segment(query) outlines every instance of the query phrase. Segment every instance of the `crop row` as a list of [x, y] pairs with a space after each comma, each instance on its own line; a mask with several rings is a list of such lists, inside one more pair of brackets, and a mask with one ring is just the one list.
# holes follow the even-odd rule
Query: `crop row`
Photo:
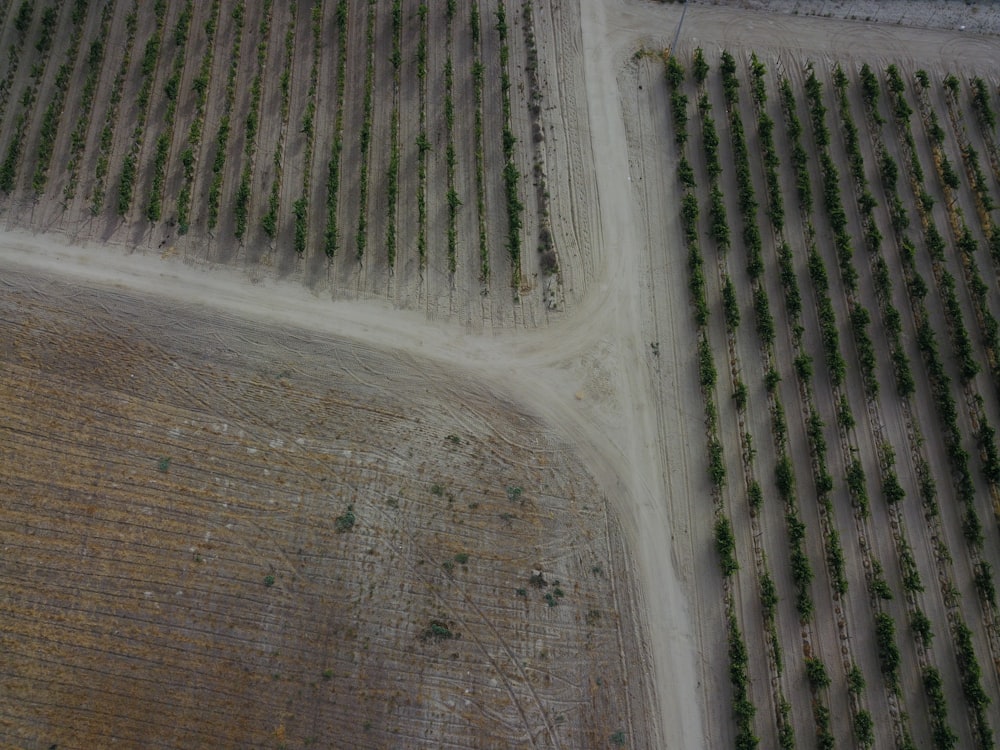
[[386, 228], [385, 245], [388, 264], [390, 268], [395, 268], [397, 242], [396, 223], [400, 157], [399, 130], [400, 67], [402, 63], [401, 41], [402, 35], [402, 0], [393, 0], [392, 13], [392, 45], [391, 62], [393, 66], [393, 104], [390, 125], [390, 148], [389, 163], [386, 170]]
[[[287, 134], [290, 105], [291, 79], [295, 53], [297, 2], [290, 5], [290, 16], [284, 39], [284, 52], [280, 82], [279, 132], [273, 155], [273, 174], [267, 204], [267, 210], [261, 220], [261, 225], [266, 235], [273, 240], [277, 234], [284, 161], [284, 153]], [[374, 14], [373, 10], [369, 13]]]
[[[986, 295], [974, 256], [977, 244], [965, 223], [956, 199], [956, 187], [944, 167], [943, 138], [931, 132], [936, 120], [929, 105], [926, 86], [918, 79], [917, 102], [926, 131], [930, 136], [935, 168], [941, 184], [953, 240], [958, 248], [968, 287], [985, 335], [992, 315], [981, 306]], [[963, 518], [969, 556], [975, 571], [974, 580], [987, 623], [985, 634], [995, 663], [1000, 659], [1000, 635], [997, 631], [997, 606], [991, 566], [983, 558], [984, 531], [975, 506], [976, 494], [967, 498], [965, 514]], [[996, 481], [998, 463], [994, 428], [990, 425], [984, 401], [974, 377], [964, 382], [965, 402], [972, 433], [977, 444], [983, 474], [990, 483], [990, 490], [995, 501], [998, 496]], [[942, 269], [945, 260], [935, 251], [932, 255], [933, 268], [948, 321], [954, 331], [964, 331], [965, 325], [961, 306], [957, 301], [953, 278]], [[984, 746], [992, 745], [992, 730], [982, 717], [977, 716], [975, 722], [980, 743]], [[952, 96], [958, 92], [958, 80], [953, 76], [948, 76], [943, 83]], [[992, 351], [988, 336], [984, 343], [988, 359]], [[934, 223], [928, 214], [923, 218], [926, 229]], [[962, 483], [971, 482], [971, 477], [959, 476]], [[974, 709], [981, 713], [982, 705], [974, 705]], [[956, 348], [961, 354], [960, 343], [956, 338]], [[980, 364], [974, 361], [977, 373]]]
[[474, 50], [474, 58], [472, 70], [474, 97], [475, 102], [474, 113], [475, 162], [477, 201], [478, 243], [480, 267], [480, 281], [484, 284], [488, 283], [490, 274], [489, 251], [487, 239], [486, 211], [484, 135], [483, 130], [483, 105], [484, 67], [481, 57], [481, 24], [478, 0], [472, 0], [470, 10], [470, 33]]
[[[723, 51], [720, 61], [720, 74], [728, 119], [742, 228], [741, 236], [755, 319], [755, 347], [761, 351], [765, 381], [778, 385], [770, 373], [775, 373], [775, 347], [776, 329], [766, 288], [761, 279], [764, 267], [762, 237], [757, 217], [758, 205], [751, 170], [749, 152], [739, 105], [739, 82], [735, 58], [727, 51]], [[791, 706], [781, 685], [784, 669], [783, 646], [778, 632], [777, 615], [777, 594], [764, 547], [762, 524], [764, 493], [757, 478], [753, 460], [756, 454], [753, 433], [748, 423], [747, 385], [740, 376], [733, 381], [734, 400], [739, 420], [747, 496], [750, 511], [751, 533], [764, 628], [767, 635], [766, 645], [776, 716], [778, 744], [783, 748], [794, 747], [794, 731], [791, 720]], [[775, 396], [775, 389], [764, 384], [772, 417], [770, 437], [779, 455], [784, 455], [786, 439], [783, 408]], [[735, 323], [738, 319], [736, 293], [727, 272], [723, 288], [723, 305], [729, 319]], [[751, 88], [754, 107], [762, 107], [766, 100], [766, 90], [753, 84]], [[789, 505], [788, 517], [797, 519], [797, 510]], [[703, 74], [707, 73], [703, 59], [695, 65]], [[825, 708], [817, 702], [820, 722]], [[764, 69], [760, 67], [753, 72], [760, 75]]]
[[[960, 374], [964, 383], [968, 383], [978, 370], [978, 364], [972, 359], [966, 344], [968, 337], [954, 294], [954, 279], [943, 265], [946, 243], [936, 227], [930, 211], [932, 205], [923, 182], [923, 170], [912, 168], [918, 162], [909, 122], [912, 110], [904, 98], [905, 86], [897, 68], [890, 66], [887, 70], [888, 91], [897, 99], [894, 111], [898, 129], [904, 134], [903, 140], [907, 147], [907, 156], [914, 193], [921, 197], [916, 205], [924, 235], [924, 240], [944, 306], [947, 321], [960, 363]], [[963, 533], [973, 547], [982, 545], [982, 526], [974, 507], [975, 491], [969, 463], [969, 454], [963, 447], [956, 400], [952, 392], [951, 381], [938, 350], [938, 343], [926, 318], [918, 330], [918, 345], [926, 361], [936, 407], [941, 421], [949, 461], [952, 467], [957, 496], [967, 506], [963, 522]]]
[[[980, 330], [988, 368], [996, 384], [1000, 375], [1000, 325], [989, 307], [989, 287], [983, 278], [976, 258], [980, 245], [966, 222], [957, 201], [948, 201], [948, 211], [955, 243]], [[984, 175], [979, 164], [978, 154], [967, 139], [956, 101], [957, 79], [950, 75], [945, 81], [952, 130], [958, 138], [960, 150], [984, 236], [994, 238], [995, 228], [989, 214], [995, 207]], [[1000, 462], [995, 441], [995, 430], [989, 423], [981, 397], [977, 392], [973, 399], [972, 409], [976, 426], [976, 436], [983, 462], [983, 474], [990, 483], [995, 496], [1000, 482]]]
[[[913, 265], [913, 247], [903, 234], [908, 222], [896, 191], [896, 166], [890, 156], [879, 146], [883, 180], [891, 196], [889, 203], [893, 229], [903, 250], [904, 266], [908, 275], [907, 288], [915, 307], [914, 317], [919, 321], [918, 334], [932, 381], [948, 387], [922, 302], [926, 290]], [[914, 169], [911, 174], [927, 242], [932, 254], [939, 254], [944, 244], [929, 218], [930, 199], [922, 184], [922, 171]], [[885, 282], [888, 276], [883, 263], [875, 265], [875, 278], [891, 341], [898, 333], [899, 316], [888, 301], [890, 294]], [[872, 115], [878, 90], [868, 67], [862, 67], [862, 83], [870, 125], [874, 129], [881, 126], [880, 117]], [[891, 65], [888, 71], [889, 87], [895, 98], [893, 109], [896, 120], [905, 121], [910, 112], [902, 94], [903, 89], [896, 70]], [[908, 547], [902, 547], [899, 552], [904, 584], [909, 592], [917, 591], [919, 583], [915, 571], [906, 569], [911, 556]], [[908, 367], [904, 368], [898, 358], [894, 358], [897, 368], [897, 384], [904, 400], [912, 391], [912, 380]], [[942, 298], [950, 316], [959, 316], [954, 296], [954, 284], [943, 276]], [[954, 411], [950, 395], [937, 388], [939, 412], [944, 414], [946, 423], [954, 426]], [[949, 448], [958, 476], [959, 487], [970, 485], [966, 463], [959, 452]], [[886, 477], [884, 484], [886, 499], [891, 503], [898, 502], [902, 495], [894, 473]], [[979, 524], [973, 509], [968, 506], [963, 529], [970, 542], [978, 535]], [[933, 495], [933, 485], [927, 481], [925, 470], [926, 460], [921, 457], [916, 461], [925, 495]], [[868, 248], [876, 254], [879, 250], [882, 237], [876, 230], [867, 232]], [[945, 715], [938, 709], [935, 721], [941, 738], [950, 737], [950, 730], [943, 721]], [[907, 125], [903, 141], [909, 145], [909, 162], [911, 166], [916, 164], [912, 138]], [[981, 718], [976, 720], [983, 746], [991, 746], [991, 740], [983, 732], [984, 726]], [[914, 605], [910, 613], [915, 624], [926, 620], [921, 610]], [[871, 205], [871, 201], [863, 201], [867, 188], [859, 184], [859, 206]], [[955, 339], [959, 352], [963, 350], [962, 336]], [[938, 557], [948, 559], [946, 547]], [[978, 715], [980, 709], [972, 704], [972, 711]], [[946, 188], [952, 180], [942, 177]], [[925, 674], [932, 668], [925, 663]], [[940, 136], [932, 133], [931, 141]], [[919, 428], [913, 427], [914, 432], [919, 435]], [[948, 576], [942, 570], [938, 576]], [[957, 619], [956, 630], [962, 622]]]
[[456, 272], [457, 231], [457, 220], [458, 210], [462, 204], [455, 187], [455, 176], [457, 161], [454, 133], [454, 71], [452, 59], [452, 25], [456, 10], [455, 0], [448, 0], [446, 12], [446, 59], [444, 71], [445, 90], [444, 95], [444, 109], [446, 144], [446, 201], [448, 208], [447, 249], [447, 264], [450, 275]]
[[234, 48], [230, 60], [223, 103], [223, 109], [214, 140], [215, 150], [211, 170], [211, 179], [208, 194], [208, 213], [207, 224], [210, 231], [215, 229], [218, 223], [224, 175], [223, 173], [231, 131], [231, 118], [236, 95], [237, 77], [242, 49], [242, 33], [245, 21], [246, 8], [244, 0], [239, 0], [232, 11], [235, 33]]
[[178, 230], [181, 235], [187, 233], [190, 227], [190, 217], [192, 194], [196, 171], [197, 159], [201, 144], [211, 79], [211, 72], [215, 50], [215, 42], [221, 11], [221, 0], [213, 0], [209, 18], [205, 26], [206, 48], [192, 87], [195, 95], [195, 113], [188, 130], [185, 147], [181, 153], [182, 182], [177, 201], [177, 214]]
[[[788, 452], [789, 446], [787, 416], [777, 388], [781, 378], [777, 369], [773, 344], [769, 349], [769, 368], [765, 375], [765, 385], [771, 418], [770, 429], [776, 457], [774, 472], [775, 487], [781, 500], [788, 539], [790, 569], [793, 582], [797, 589], [796, 608], [804, 633], [802, 646], [813, 699], [813, 714], [819, 741], [827, 744], [831, 739], [829, 728], [829, 707], [822, 701], [820, 692], [825, 686], [818, 676], [826, 674], [825, 667], [817, 657], [809, 656], [813, 635], [811, 624], [813, 602], [810, 590], [813, 574], [805, 548], [805, 525], [801, 519], [797, 499], [795, 470]], [[757, 115], [758, 139], [765, 168], [765, 178], [768, 190], [768, 206], [766, 210], [777, 247], [781, 273], [780, 277], [788, 319], [792, 323], [793, 343], [799, 351], [797, 361], [805, 366], [806, 358], [802, 352], [801, 297], [792, 264], [791, 250], [784, 238], [784, 202], [777, 176], [780, 163], [774, 140], [774, 123], [765, 110], [767, 100], [766, 67], [752, 54], [750, 67], [751, 79], [750, 87], [752, 104]], [[763, 614], [772, 640], [777, 640], [777, 607], [779, 599], [770, 576], [761, 580]], [[790, 726], [790, 703], [785, 699], [781, 702], [778, 720], [779, 742], [782, 748], [794, 748], [794, 727]], [[780, 643], [770, 646], [775, 652]]]
[[[927, 319], [927, 310], [924, 303], [927, 287], [915, 266], [915, 246], [904, 233], [908, 224], [898, 191], [898, 171], [895, 162], [885, 149], [880, 130], [885, 121], [878, 112], [877, 105], [880, 91], [877, 79], [867, 65], [862, 67], [861, 78], [867, 117], [879, 155], [879, 166], [883, 185], [889, 196], [893, 229], [903, 262], [905, 287], [915, 321], [920, 325]], [[927, 511], [926, 518], [932, 537], [943, 599], [949, 610], [953, 638], [957, 639], [963, 625], [950, 569], [951, 554], [941, 534], [936, 487], [926, 459], [922, 454], [923, 442], [919, 426], [912, 423], [912, 448], [917, 468], [921, 499]], [[957, 737], [947, 718], [947, 708], [940, 697], [934, 668], [925, 665], [923, 683], [931, 707], [934, 748], [953, 748]], [[894, 118], [901, 127], [905, 122], [905, 143], [911, 143], [912, 137], [908, 122], [910, 108], [903, 98], [895, 71], [889, 71]], [[933, 634], [928, 620], [920, 610], [913, 613], [912, 627], [915, 634], [928, 647]], [[922, 175], [918, 163], [912, 160], [915, 151], [911, 149], [903, 153], [911, 176]], [[933, 331], [927, 326], [922, 328], [925, 340], [932, 343]], [[936, 347], [929, 346], [924, 358], [936, 351]], [[931, 373], [938, 371], [934, 362]], [[912, 183], [919, 187], [922, 181]]]
[[86, 139], [91, 120], [96, 92], [108, 46], [107, 41], [109, 34], [114, 7], [114, 0], [108, 0], [103, 9], [98, 34], [89, 47], [85, 65], [85, 76], [81, 91], [80, 113], [77, 118], [70, 136], [69, 153], [66, 166], [66, 180], [62, 197], [67, 203], [75, 197], [79, 179], [80, 165], [86, 144]]
[[[77, 53], [80, 45], [89, 0], [75, 0], [71, 13], [72, 32], [67, 46], [65, 62], [61, 64], [55, 79], [55, 91], [44, 112], [39, 131], [39, 140], [36, 151], [36, 165], [32, 180], [32, 187], [36, 194], [41, 194], [45, 187], [52, 158], [57, 133], [70, 84], [70, 76], [75, 66]], [[104, 9], [105, 17], [109, 13], [110, 3]]]
[[356, 236], [356, 256], [359, 260], [363, 257], [367, 242], [369, 153], [370, 149], [374, 100], [375, 66], [375, 33], [376, 3], [370, 0], [368, 8], [366, 32], [366, 65], [364, 81], [363, 108], [363, 117], [359, 134], [359, 211]]
[[[40, 85], [46, 69], [58, 19], [59, 7], [52, 5], [43, 10], [35, 49], [42, 58], [42, 62], [32, 67], [28, 86], [24, 90], [19, 101], [21, 109], [14, 121], [13, 135], [0, 165], [0, 192], [9, 193], [13, 191], [21, 158], [28, 127], [37, 98]], [[22, 32], [21, 26], [16, 24], [17, 31]], [[75, 34], [79, 43], [79, 30]], [[62, 77], [65, 83], [67, 73]], [[19, 13], [18, 22], [22, 19]]]
[[135, 41], [138, 22], [138, 0], [133, 0], [133, 6], [125, 18], [126, 35], [123, 53], [112, 87], [103, 127], [100, 134], [93, 186], [91, 193], [91, 212], [95, 215], [100, 213], [104, 206], [106, 195], [106, 183], [109, 172], [113, 142], [119, 116], [125, 82], [129, 68]]
[[192, 0], [187, 0], [174, 29], [174, 58], [169, 76], [164, 86], [167, 103], [163, 130], [156, 139], [151, 191], [146, 208], [146, 216], [151, 221], [157, 221], [161, 218], [164, 184], [166, 179], [167, 161], [170, 153], [181, 79], [185, 63], [185, 54], [194, 7]]
[[156, 23], [154, 32], [145, 45], [140, 64], [141, 83], [136, 99], [137, 114], [136, 123], [132, 131], [130, 145], [121, 169], [116, 207], [117, 213], [122, 216], [126, 215], [131, 206], [138, 174], [140, 153], [142, 149], [143, 141], [162, 44], [165, 27], [166, 8], [166, 0], [157, 0], [154, 4], [154, 12]]
[[340, 178], [340, 157], [343, 143], [344, 107], [346, 84], [345, 74], [348, 52], [347, 48], [348, 18], [349, 10], [347, 0], [338, 0], [335, 12], [335, 19], [337, 30], [337, 47], [338, 51], [336, 81], [336, 113], [334, 122], [333, 141], [327, 172], [327, 193], [326, 222], [324, 232], [324, 251], [327, 257], [333, 257], [336, 251], [338, 240], [337, 212]]
[[528, 110], [532, 124], [532, 140], [535, 151], [534, 155], [533, 176], [537, 205], [537, 232], [539, 263], [542, 273], [548, 276], [555, 274], [558, 270], [558, 259], [552, 233], [550, 209], [550, 193], [548, 188], [543, 143], [545, 139], [544, 126], [540, 118], [543, 95], [539, 72], [539, 55], [535, 36], [533, 11], [531, 0], [524, 0], [522, 4], [522, 16], [527, 57], [525, 67], [529, 103]]
[[[701, 49], [695, 51], [693, 67], [699, 92], [697, 106], [702, 126], [701, 141], [710, 183], [707, 232], [718, 248], [717, 265], [729, 358], [729, 372], [736, 418], [743, 487], [750, 514], [752, 551], [754, 566], [753, 588], [760, 593], [762, 622], [766, 635], [766, 661], [776, 715], [778, 741], [781, 747], [794, 747], [791, 707], [780, 684], [784, 668], [783, 648], [777, 631], [775, 587], [761, 540], [760, 515], [765, 496], [757, 476], [755, 439], [748, 422], [748, 386], [742, 378], [743, 368], [737, 338], [741, 320], [741, 303], [729, 270], [729, 253], [732, 243], [720, 182], [722, 173], [718, 133], [705, 87], [709, 70]], [[774, 328], [764, 287], [756, 284], [762, 264], [753, 185], [749, 178], [749, 161], [736, 99], [735, 60], [727, 53], [723, 53], [720, 69], [726, 93], [726, 107], [734, 149], [742, 219], [748, 272], [753, 286], [752, 301], [755, 318], [754, 335], [768, 371], [773, 357]], [[750, 694], [746, 646], [738, 624], [732, 588], [736, 571], [736, 536], [730, 518], [736, 508], [727, 509], [721, 497], [716, 509], [715, 543], [727, 581], [725, 592], [728, 611], [727, 631], [730, 639], [730, 681], [734, 692], [733, 710], [736, 721], [736, 746], [753, 747], [759, 744], [754, 723], [756, 709]], [[667, 83], [672, 86], [671, 105], [676, 141], [682, 149], [687, 139], [678, 110], [686, 106], [686, 97], [676, 89], [681, 78], [679, 67], [667, 62]], [[726, 476], [722, 445], [713, 408], [709, 424], [715, 431], [709, 450], [710, 477], [721, 486]], [[700, 290], [695, 309], [698, 317], [707, 322], [707, 304], [699, 266], [692, 266], [692, 290]], [[683, 186], [694, 190], [693, 170], [682, 156], [679, 172]], [[710, 354], [706, 327], [701, 358], [704, 363]]]
[[426, 205], [427, 187], [427, 162], [430, 143], [427, 134], [427, 119], [426, 115], [427, 97], [428, 14], [430, 10], [425, 2], [418, 7], [419, 25], [419, 36], [416, 57], [417, 74], [420, 88], [419, 129], [416, 142], [418, 152], [417, 221], [417, 247], [420, 269], [424, 268], [426, 261], [427, 233], [427, 209]]
[[[808, 238], [808, 270], [828, 366], [826, 371], [836, 406], [837, 433], [844, 460], [845, 483], [854, 511], [855, 527], [860, 540], [872, 537], [867, 481], [854, 431], [856, 423], [845, 387], [845, 358], [842, 351], [830, 280], [818, 244], [818, 235], [813, 223], [812, 190], [801, 190], [804, 163], [798, 159], [800, 213]], [[853, 248], [840, 195], [839, 175], [830, 152], [830, 138], [821, 86], [812, 68], [807, 69], [805, 88], [811, 131], [820, 164], [824, 203], [833, 234], [841, 282], [846, 292], [850, 321], [862, 366], [862, 381], [871, 400], [878, 392], [872, 369], [871, 347], [867, 332], [868, 312], [854, 302], [857, 274], [852, 264]], [[876, 628], [882, 635], [877, 650], [887, 692], [891, 723], [900, 747], [912, 747], [906, 720], [899, 704], [901, 698], [893, 619], [883, 609], [884, 601], [894, 597], [885, 579], [883, 566], [874, 548], [862, 542], [857, 549], [864, 567], [869, 600], [860, 604], [874, 612]], [[827, 468], [825, 426], [813, 401], [813, 370], [807, 354], [800, 349], [795, 362], [796, 371], [809, 394], [807, 435], [813, 454], [815, 482], [819, 498], [830, 579], [837, 597], [847, 594], [843, 552], [833, 523], [834, 513], [831, 497], [835, 481]], [[863, 707], [861, 690], [850, 691], [855, 737], [863, 747], [873, 743], [871, 714]], [[790, 137], [798, 141], [801, 131], [788, 78], [781, 82], [783, 104]], [[864, 678], [853, 659], [842, 663], [849, 686]], [[839, 622], [840, 633], [848, 632], [849, 623]], [[796, 151], [803, 154], [800, 142]], [[849, 640], [845, 648], [852, 650]]]
[[302, 174], [302, 185], [300, 197], [293, 203], [294, 227], [294, 236], [293, 245], [296, 253], [301, 256], [307, 250], [309, 195], [311, 184], [313, 155], [315, 135], [315, 119], [317, 104], [322, 37], [323, 0], [315, 0], [311, 16], [311, 35], [312, 47], [311, 62], [305, 110], [301, 121], [301, 130], [306, 136]]
[[[263, 93], [263, 77], [269, 54], [268, 37], [273, 9], [273, 0], [265, 0], [259, 24], [259, 39], [256, 50], [256, 68], [251, 84], [249, 110], [245, 120], [244, 158], [234, 202], [234, 234], [238, 240], [244, 237], [248, 227], [251, 185], [257, 150], [257, 135], [260, 125], [260, 110]], [[239, 44], [237, 40], [237, 53], [234, 57], [234, 66], [230, 70], [230, 81], [234, 80], [235, 73], [239, 58]], [[219, 166], [218, 170], [213, 169], [221, 187], [221, 163], [217, 151], [216, 162]], [[231, 111], [232, 104], [227, 91], [228, 107]], [[238, 31], [242, 29], [242, 15], [238, 27]], [[218, 206], [218, 192], [216, 192], [216, 206]]]
[[[688, 255], [689, 284], [698, 327], [698, 372], [705, 413], [708, 469], [713, 491], [715, 549], [719, 557], [720, 568], [725, 579], [724, 598], [726, 610], [730, 682], [733, 689], [733, 710], [737, 723], [736, 747], [753, 748], [758, 744], [753, 725], [756, 709], [750, 698], [747, 648], [736, 617], [732, 591], [731, 578], [738, 569], [732, 525], [723, 508], [722, 490], [725, 480], [725, 468], [718, 424], [718, 409], [715, 399], [717, 372], [708, 333], [708, 308], [698, 225], [699, 212], [694, 175], [683, 155], [683, 148], [686, 138], [674, 138], [682, 150], [681, 164], [687, 166], [682, 173], [683, 202], [682, 224]], [[683, 69], [675, 58], [667, 58], [667, 84], [674, 91], [676, 103], [677, 87], [683, 78]], [[686, 133], [686, 112], [679, 118], [675, 109], [675, 130]], [[703, 135], [707, 123], [703, 112]]]
[[[948, 721], [947, 706], [937, 701], [934, 678], [939, 673], [930, 649], [930, 623], [915, 596], [924, 590], [911, 547], [907, 541], [899, 505], [905, 495], [895, 470], [895, 455], [891, 446], [884, 441], [879, 444], [882, 473], [882, 492], [892, 520], [892, 531], [917, 654], [920, 661], [926, 697], [933, 708], [932, 729], [937, 747], [948, 747], [955, 735]], [[914, 379], [900, 341], [901, 316], [893, 305], [891, 280], [882, 252], [882, 235], [874, 225], [875, 219], [862, 157], [857, 145], [857, 131], [854, 127], [846, 95], [847, 77], [839, 67], [835, 70], [835, 81], [849, 157], [856, 168], [852, 169], [855, 178], [856, 198], [863, 218], [866, 241], [870, 255], [875, 289], [884, 325], [892, 348], [898, 397], [902, 400], [911, 435], [919, 435], [919, 426], [913, 423], [908, 400], [914, 392]], [[884, 148], [877, 131], [881, 125], [876, 106], [879, 88], [869, 67], [865, 64], [860, 71], [869, 128], [875, 133], [876, 152], [883, 176], [883, 185], [887, 191], [893, 233], [901, 239], [909, 222], [897, 191], [897, 169], [894, 161]], [[924, 462], [919, 439], [914, 439], [911, 447], [918, 465]], [[945, 558], [939, 556], [938, 580], [951, 581], [951, 573], [939, 562]], [[934, 537], [940, 540], [940, 534], [932, 526]]]
[[496, 11], [496, 29], [499, 37], [500, 49], [499, 55], [502, 120], [502, 141], [505, 164], [502, 173], [505, 189], [508, 223], [508, 250], [512, 273], [512, 286], [516, 293], [521, 284], [521, 234], [523, 205], [519, 195], [520, 174], [515, 161], [515, 150], [516, 138], [513, 133], [510, 94], [509, 53], [508, 30], [504, 6], [501, 2]]
[[[988, 86], [981, 77], [973, 76], [970, 82], [972, 93], [971, 98], [972, 104], [980, 129], [992, 171], [996, 180], [1000, 182], [1000, 151], [996, 137], [996, 115], [991, 102]], [[991, 250], [994, 254], [994, 263], [1000, 255], [1000, 235], [994, 232], [990, 237]], [[957, 95], [957, 91], [952, 92]]]
[[10, 97], [13, 84], [20, 62], [22, 50], [24, 46], [34, 13], [34, 3], [30, 0], [22, 0], [14, 19], [15, 39], [8, 49], [7, 58], [7, 69], [5, 77], [0, 83], [0, 120], [4, 116]]

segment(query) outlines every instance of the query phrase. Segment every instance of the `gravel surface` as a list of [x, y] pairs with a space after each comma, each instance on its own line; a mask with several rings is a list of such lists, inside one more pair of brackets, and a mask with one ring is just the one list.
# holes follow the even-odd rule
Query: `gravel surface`
[[693, 0], [693, 4], [708, 6], [731, 6], [735, 8], [805, 16], [813, 16], [908, 26], [918, 28], [935, 28], [967, 31], [971, 33], [1000, 35], [1000, 3], [990, 2], [957, 2], [953, 0], [929, 0], [925, 1], [899, 0], [739, 0], [727, 2], [723, 0]]

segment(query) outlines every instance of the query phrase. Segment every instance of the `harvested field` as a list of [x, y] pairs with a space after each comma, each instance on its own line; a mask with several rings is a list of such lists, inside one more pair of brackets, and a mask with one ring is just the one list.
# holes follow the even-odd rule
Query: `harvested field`
[[994, 580], [1000, 563], [1000, 324], [1000, 147], [996, 36], [997, 11], [983, 5], [760, 1], [726, 4], [358, 1], [229, 4], [112, 0], [63, 6], [8, 2], [0, 35], [0, 190], [4, 387], [3, 478], [5, 665], [0, 672], [0, 741], [15, 746], [189, 746], [231, 737], [233, 746], [482, 747], [995, 747], [1000, 696], [1000, 633]]
[[594, 746], [621, 729], [631, 735], [632, 674], [643, 671], [630, 627], [628, 570], [619, 532], [600, 491], [562, 440], [499, 394], [406, 355], [156, 303], [121, 292], [94, 291], [8, 272], [3, 293], [3, 520], [3, 745], [190, 747], [208, 743], [269, 747], [334, 743], [340, 746]]

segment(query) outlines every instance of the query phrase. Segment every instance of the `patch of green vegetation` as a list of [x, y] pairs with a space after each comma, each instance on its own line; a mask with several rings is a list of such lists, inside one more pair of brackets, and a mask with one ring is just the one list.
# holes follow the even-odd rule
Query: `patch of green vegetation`
[[353, 505], [348, 505], [347, 511], [343, 514], [337, 517], [335, 523], [335, 532], [342, 533], [349, 531], [355, 526], [356, 518], [353, 509]]

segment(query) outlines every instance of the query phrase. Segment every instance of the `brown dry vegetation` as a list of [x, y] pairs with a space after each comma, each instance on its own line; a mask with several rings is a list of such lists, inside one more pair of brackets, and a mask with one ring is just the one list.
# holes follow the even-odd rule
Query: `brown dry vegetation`
[[564, 444], [501, 397], [411, 359], [347, 344], [177, 311], [120, 293], [91, 292], [11, 274], [2, 298], [2, 519], [2, 646], [0, 734], [4, 746], [253, 747], [349, 746], [574, 747], [598, 745], [620, 729], [630, 733], [629, 699], [642, 666], [622, 660], [622, 649], [636, 653], [618, 612], [628, 584], [620, 544], [600, 493]]

